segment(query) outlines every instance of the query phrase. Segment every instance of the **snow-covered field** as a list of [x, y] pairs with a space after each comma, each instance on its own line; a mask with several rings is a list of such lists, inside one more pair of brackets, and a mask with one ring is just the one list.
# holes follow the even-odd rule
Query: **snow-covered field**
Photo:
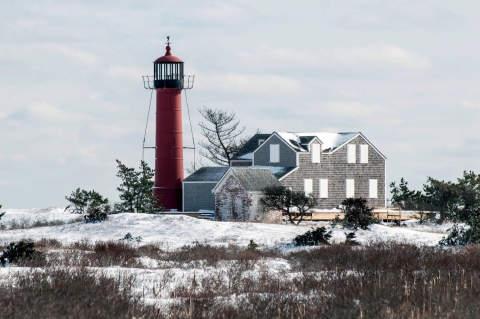
[[[304, 233], [312, 227], [323, 226], [329, 227], [329, 222], [302, 222], [299, 226], [280, 224], [274, 224], [243, 222], [219, 222], [199, 219], [182, 215], [158, 215], [126, 213], [110, 215], [108, 221], [95, 224], [86, 224], [78, 220], [79, 215], [68, 213], [62, 208], [51, 207], [46, 209], [5, 209], [5, 214], [0, 223], [7, 225], [7, 229], [0, 229], [0, 242], [5, 243], [22, 239], [56, 238], [65, 244], [87, 239], [92, 241], [101, 240], [117, 240], [129, 233], [134, 237], [139, 236], [143, 238], [142, 243], [157, 243], [164, 249], [173, 249], [190, 244], [195, 241], [216, 245], [236, 244], [242, 246], [247, 246], [251, 238], [262, 247], [276, 247], [290, 243], [295, 236]], [[419, 225], [415, 220], [405, 222], [406, 227], [394, 227], [384, 224], [372, 225], [370, 230], [360, 230], [356, 232], [358, 241], [362, 243], [380, 240], [391, 240], [421, 245], [436, 245], [441, 238], [446, 235], [450, 224], [438, 225], [433, 224]], [[65, 222], [59, 225], [21, 229], [8, 229], [8, 225], [14, 221], [32, 225], [35, 221], [52, 222]], [[332, 229], [332, 241], [337, 242], [344, 242], [346, 230], [338, 228]]]
[[[328, 222], [314, 222], [304, 221], [298, 226], [286, 224], [239, 222], [219, 222], [194, 218], [179, 214], [171, 215], [157, 215], [126, 213], [111, 215], [107, 221], [94, 224], [87, 224], [82, 221], [81, 216], [68, 213], [62, 208], [51, 207], [44, 209], [3, 209], [6, 213], [0, 221], [0, 245], [24, 239], [56, 239], [64, 245], [58, 248], [50, 247], [46, 254], [52, 257], [62, 253], [66, 260], [83, 259], [88, 260], [89, 256], [96, 255], [91, 246], [86, 249], [71, 244], [87, 239], [91, 243], [98, 241], [117, 241], [129, 233], [134, 237], [142, 237], [141, 242], [132, 242], [128, 245], [139, 251], [138, 247], [142, 245], [155, 244], [143, 248], [147, 249], [151, 246], [161, 248], [160, 255], [149, 255], [143, 252], [135, 257], [129, 266], [118, 266], [122, 263], [112, 262], [104, 265], [92, 264], [87, 268], [104, 274], [124, 285], [129, 275], [136, 279], [130, 287], [140, 299], [162, 311], [166, 317], [172, 304], [181, 304], [185, 299], [185, 291], [195, 291], [200, 296], [214, 286], [214, 297], [221, 303], [227, 302], [234, 305], [247, 295], [240, 293], [248, 290], [250, 283], [257, 285], [261, 282], [281, 282], [286, 287], [293, 287], [297, 281], [307, 280], [302, 270], [298, 268], [289, 256], [298, 252], [298, 248], [288, 245], [297, 235], [302, 234], [314, 227], [325, 226], [332, 234], [332, 242], [340, 243], [345, 241], [345, 233], [350, 231], [338, 227], [332, 229]], [[358, 230], [356, 240], [361, 243], [381, 241], [394, 241], [422, 246], [436, 246], [452, 224], [437, 225], [428, 223], [420, 225], [414, 220], [409, 220], [401, 228], [386, 224], [371, 225], [370, 230]], [[252, 238], [256, 242], [261, 250], [266, 250], [264, 257], [254, 259], [242, 258], [212, 261], [207, 248], [202, 256], [192, 259], [190, 254], [182, 259], [174, 256], [179, 252], [189, 250], [181, 247], [197, 242], [214, 246], [237, 245], [243, 253]], [[32, 268], [13, 265], [0, 268], [0, 283], [7, 282], [17, 273], [23, 273]], [[320, 278], [334, 275], [322, 268], [318, 268], [313, 271]], [[230, 291], [230, 284], [242, 285], [239, 294]], [[346, 270], [342, 276], [356, 276], [357, 273]], [[310, 294], [302, 293], [300, 297], [310, 301]], [[62, 264], [61, 258], [59, 266], [78, 267], [68, 263]], [[38, 267], [38, 271], [50, 271], [46, 268]], [[311, 295], [319, 295], [321, 291], [317, 291]], [[165, 258], [166, 251], [171, 257]]]

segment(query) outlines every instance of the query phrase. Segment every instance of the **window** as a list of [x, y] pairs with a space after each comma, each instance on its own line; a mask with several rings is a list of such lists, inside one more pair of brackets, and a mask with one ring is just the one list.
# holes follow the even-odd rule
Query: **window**
[[378, 183], [376, 179], [370, 179], [369, 182], [369, 198], [377, 198], [378, 196]]
[[279, 151], [279, 144], [271, 144], [270, 147], [270, 162], [273, 163], [278, 163], [279, 161], [279, 156], [280, 158]]
[[305, 179], [304, 182], [304, 191], [306, 195], [310, 195], [313, 191], [313, 184], [312, 179]]
[[320, 179], [319, 186], [320, 191], [319, 192], [319, 197], [322, 198], [328, 198], [328, 179]]
[[353, 198], [354, 196], [354, 179], [347, 179], [346, 182], [346, 197], [349, 198]]
[[356, 163], [356, 145], [352, 144], [348, 144], [350, 145], [347, 145], [347, 163]]
[[320, 155], [321, 149], [320, 144], [312, 144], [311, 147], [310, 151], [311, 153], [311, 162], [314, 163], [320, 163]]
[[368, 145], [360, 145], [360, 163], [368, 163], [368, 151], [369, 153]]
[[266, 140], [264, 139], [259, 139], [258, 142], [258, 146], [259, 146]]

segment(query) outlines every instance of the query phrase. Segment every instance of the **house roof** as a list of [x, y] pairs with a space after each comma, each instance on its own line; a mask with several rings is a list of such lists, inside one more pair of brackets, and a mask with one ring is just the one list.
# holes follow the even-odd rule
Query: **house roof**
[[247, 168], [231, 167], [232, 172], [237, 178], [240, 183], [247, 191], [262, 191], [266, 186], [275, 185], [281, 185], [280, 183], [270, 170], [266, 168]]
[[288, 167], [268, 166], [260, 166], [254, 165], [256, 166], [250, 166], [253, 168], [264, 168], [269, 169], [274, 176], [278, 179], [280, 179], [289, 173], [293, 170], [297, 168], [295, 167]]
[[360, 134], [360, 132], [347, 132], [341, 133], [319, 132], [311, 133], [313, 132], [275, 132], [294, 149], [298, 152], [307, 152], [308, 150], [306, 146], [313, 138], [317, 137], [322, 143], [322, 148], [324, 153], [330, 153], [344, 144], [356, 136]]
[[202, 167], [193, 173], [183, 180], [183, 182], [218, 182], [223, 176], [227, 171], [229, 167]]
[[255, 134], [232, 158], [232, 160], [250, 160], [253, 158], [252, 154], [254, 150], [258, 148], [260, 139], [266, 140], [267, 138], [271, 136], [271, 134]]

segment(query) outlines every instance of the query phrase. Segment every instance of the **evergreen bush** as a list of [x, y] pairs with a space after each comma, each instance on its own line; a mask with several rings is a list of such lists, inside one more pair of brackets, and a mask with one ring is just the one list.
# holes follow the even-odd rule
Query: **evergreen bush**
[[104, 221], [108, 219], [109, 207], [101, 208], [96, 207], [91, 209], [90, 209], [84, 217], [86, 223], [96, 223]]
[[344, 218], [342, 221], [343, 227], [355, 230], [359, 228], [365, 230], [373, 223], [378, 223], [379, 221], [373, 217], [373, 208], [369, 208], [367, 204], [367, 200], [361, 197], [359, 198], [349, 198], [345, 199], [342, 203], [342, 210], [344, 214]]
[[480, 243], [480, 217], [476, 217], [471, 219], [468, 223], [468, 227], [457, 225], [459, 224], [454, 224], [450, 230], [449, 228], [450, 233], [446, 238], [444, 237], [440, 240], [439, 245], [444, 246], [461, 246], [471, 244]]
[[312, 230], [305, 233], [301, 235], [296, 236], [293, 241], [293, 246], [307, 246], [326, 245], [330, 245], [329, 241], [332, 236], [331, 231], [327, 232], [326, 228], [324, 226], [314, 229], [312, 226]]
[[355, 240], [356, 236], [355, 232], [351, 232], [349, 233], [345, 233], [346, 237], [346, 239], [345, 244], [352, 245], [360, 245], [360, 243], [359, 242]]
[[258, 244], [253, 241], [255, 240], [251, 239], [250, 240], [250, 241], [247, 247], [247, 250], [252, 251], [258, 251]]
[[34, 243], [30, 242], [20, 241], [18, 244], [13, 242], [10, 243], [4, 250], [0, 258], [0, 263], [3, 267], [8, 263], [15, 263], [19, 261], [28, 259], [31, 260], [37, 254], [41, 254], [34, 249]]

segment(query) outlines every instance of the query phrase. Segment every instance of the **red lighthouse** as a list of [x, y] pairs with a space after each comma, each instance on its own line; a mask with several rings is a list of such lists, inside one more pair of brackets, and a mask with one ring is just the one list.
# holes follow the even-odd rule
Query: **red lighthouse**
[[156, 119], [155, 152], [155, 172], [153, 193], [154, 197], [161, 196], [160, 202], [164, 207], [165, 210], [181, 210], [182, 206], [182, 181], [184, 177], [183, 164], [182, 116], [182, 112], [181, 93], [182, 89], [190, 88], [190, 81], [184, 88], [184, 62], [171, 54], [170, 42], [167, 42], [166, 54], [154, 61], [153, 87], [148, 87], [156, 90]]

